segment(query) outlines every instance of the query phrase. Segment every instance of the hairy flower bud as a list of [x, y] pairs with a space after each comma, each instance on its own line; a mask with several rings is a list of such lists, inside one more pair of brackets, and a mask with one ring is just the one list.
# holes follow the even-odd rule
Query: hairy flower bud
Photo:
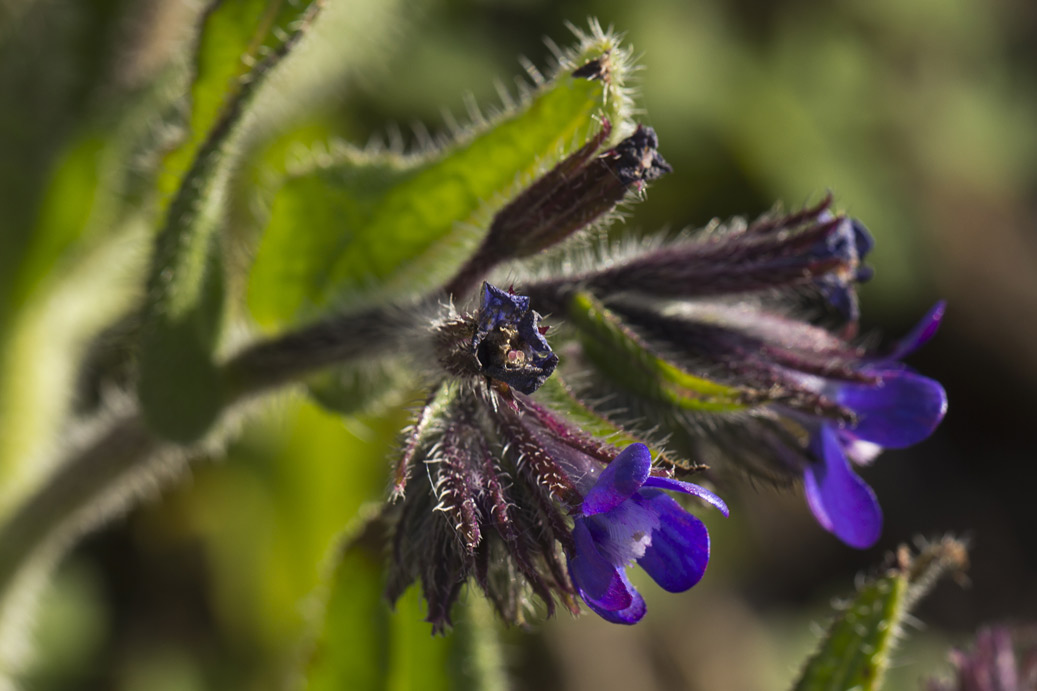
[[857, 302], [853, 284], [870, 278], [870, 270], [860, 265], [872, 245], [871, 237], [858, 221], [832, 214], [830, 196], [816, 206], [784, 216], [767, 217], [748, 225], [738, 221], [727, 226], [685, 236], [627, 257], [617, 257], [603, 267], [545, 280], [524, 287], [544, 309], [555, 311], [560, 297], [575, 289], [586, 289], [602, 298], [623, 293], [665, 299], [687, 299], [734, 296], [812, 286], [847, 320], [857, 320]]
[[440, 361], [450, 374], [460, 377], [484, 377], [506, 387], [510, 386], [523, 393], [530, 394], [537, 390], [555, 369], [558, 360], [543, 335], [547, 329], [540, 326], [540, 315], [529, 308], [529, 298], [506, 292], [488, 283], [484, 283], [480, 307], [476, 316], [467, 316], [444, 324], [438, 330], [436, 339], [440, 350]]
[[447, 293], [456, 297], [464, 295], [471, 284], [500, 262], [532, 255], [560, 242], [614, 209], [625, 197], [629, 188], [641, 193], [646, 182], [657, 178], [673, 170], [659, 153], [657, 136], [651, 127], [638, 126], [634, 133], [609, 150], [595, 156], [611, 132], [611, 124], [604, 120], [601, 130], [582, 147], [539, 178], [497, 213], [481, 246], [445, 289]]

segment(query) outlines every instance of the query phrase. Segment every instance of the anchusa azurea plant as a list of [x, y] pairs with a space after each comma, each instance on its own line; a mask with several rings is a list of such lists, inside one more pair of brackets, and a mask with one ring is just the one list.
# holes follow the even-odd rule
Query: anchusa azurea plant
[[[902, 360], [932, 337], [945, 312], [941, 302], [901, 341], [884, 351], [861, 345], [857, 285], [872, 275], [865, 262], [873, 241], [863, 224], [840, 213], [831, 195], [807, 208], [634, 240], [608, 239], [603, 231], [656, 180], [672, 172], [655, 131], [634, 118], [630, 50], [594, 22], [570, 51], [557, 50], [549, 78], [531, 66], [517, 96], [488, 118], [473, 108], [470, 125], [412, 151], [332, 143], [271, 163], [297, 137], [265, 86], [272, 73], [301, 107], [317, 92], [292, 79], [290, 59], [326, 5], [334, 18], [346, 2], [216, 3], [197, 18], [200, 36], [140, 106], [153, 120], [118, 130], [105, 151], [133, 173], [104, 182], [115, 189], [83, 236], [83, 265], [65, 277], [41, 284], [2, 376], [33, 370], [18, 358], [30, 353], [65, 394], [18, 396], [19, 424], [45, 430], [68, 418], [77, 423], [63, 463], [0, 462], [17, 481], [6, 484], [0, 538], [0, 672], [18, 668], [7, 641], [24, 629], [22, 591], [72, 538], [131, 504], [147, 488], [175, 477], [195, 458], [217, 454], [267, 394], [286, 387], [325, 410], [346, 416], [419, 399], [393, 462], [389, 490], [336, 563], [352, 565], [350, 548], [375, 546], [379, 593], [396, 603], [418, 582], [434, 634], [462, 624], [456, 608], [482, 593], [500, 619], [513, 625], [584, 606], [608, 622], [633, 625], [646, 616], [646, 602], [630, 578], [635, 565], [668, 592], [685, 592], [704, 578], [712, 549], [707, 521], [729, 512], [719, 494], [746, 477], [800, 490], [820, 526], [853, 548], [875, 545], [883, 525], [878, 499], [856, 471], [884, 449], [905, 447], [927, 438], [943, 418], [947, 401], [940, 383], [912, 371]], [[97, 308], [96, 319], [67, 321], [68, 334], [31, 349], [31, 335], [66, 317], [63, 299]], [[338, 658], [330, 642], [341, 628], [330, 622], [310, 664], [315, 676]], [[895, 601], [897, 583], [917, 580], [906, 559], [880, 592]], [[244, 6], [262, 8], [251, 31], [238, 31]], [[332, 591], [329, 618], [358, 604]], [[50, 251], [46, 243], [32, 250], [30, 268]], [[112, 255], [132, 269], [108, 271]], [[74, 151], [96, 151], [92, 138]], [[66, 237], [44, 227], [42, 238]]]

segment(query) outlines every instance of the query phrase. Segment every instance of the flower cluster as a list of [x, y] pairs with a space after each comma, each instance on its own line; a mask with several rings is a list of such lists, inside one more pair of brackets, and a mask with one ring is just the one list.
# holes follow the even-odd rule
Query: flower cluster
[[[693, 496], [727, 514], [726, 504], [709, 490], [674, 478], [676, 472], [707, 468], [720, 484], [733, 478], [732, 469], [780, 484], [802, 484], [808, 505], [821, 526], [852, 547], [865, 548], [879, 540], [883, 516], [874, 492], [853, 470], [884, 449], [911, 445], [931, 435], [947, 409], [943, 387], [900, 362], [935, 334], [945, 307], [939, 303], [906, 338], [884, 353], [855, 344], [859, 315], [856, 285], [872, 276], [864, 262], [874, 242], [862, 223], [833, 211], [831, 196], [813, 207], [677, 236], [669, 241], [602, 250], [589, 258], [564, 249], [529, 273], [511, 264], [507, 276], [518, 288], [503, 290], [484, 282], [478, 309], [436, 321], [431, 348], [440, 371], [427, 402], [407, 436], [393, 486], [395, 525], [389, 595], [394, 601], [413, 581], [420, 579], [434, 632], [451, 625], [451, 606], [471, 578], [506, 621], [523, 622], [535, 595], [551, 614], [559, 603], [575, 613], [579, 600], [610, 623], [632, 624], [644, 617], [645, 603], [626, 575], [635, 562], [665, 590], [687, 591], [702, 578], [711, 552], [708, 531], [667, 492]], [[460, 305], [475, 282], [503, 262], [540, 253], [608, 213], [629, 194], [669, 170], [652, 129], [640, 127], [612, 148], [598, 152], [612, 132], [607, 121], [597, 135], [500, 209], [481, 246], [442, 291]], [[549, 344], [535, 308], [564, 323], [561, 360]], [[664, 450], [654, 465], [647, 443]]]
[[644, 444], [634, 443], [622, 450], [596, 439], [529, 397], [551, 373], [558, 360], [545, 341], [537, 313], [528, 309], [528, 300], [485, 283], [480, 310], [439, 326], [440, 357], [450, 376], [441, 383], [410, 432], [393, 491], [399, 501], [388, 595], [394, 600], [416, 579], [420, 577], [434, 631], [441, 631], [451, 623], [450, 609], [465, 581], [471, 576], [506, 621], [524, 621], [532, 592], [553, 612], [558, 601], [575, 613], [577, 594], [595, 611], [611, 621], [634, 623], [644, 614], [644, 603], [625, 577], [624, 568], [635, 560], [665, 588], [675, 591], [686, 590], [700, 579], [709, 557], [709, 536], [701, 523], [660, 491], [665, 489], [698, 496], [727, 513], [723, 502], [705, 489], [664, 476], [651, 476], [651, 456]]
[[[830, 199], [799, 212], [711, 230], [631, 253], [610, 256], [585, 270], [574, 269], [523, 285], [536, 304], [567, 319], [579, 332], [579, 351], [571, 359], [575, 365], [595, 371], [580, 392], [584, 400], [609, 402], [599, 413], [646, 435], [660, 434], [687, 456], [721, 471], [729, 466], [782, 484], [802, 479], [808, 504], [820, 524], [847, 544], [861, 549], [875, 543], [881, 532], [882, 516], [873, 491], [852, 471], [852, 464], [868, 463], [882, 448], [901, 448], [925, 439], [943, 419], [947, 400], [940, 383], [911, 371], [899, 361], [930, 338], [938, 327], [945, 307], [939, 303], [907, 338], [886, 354], [869, 352], [848, 340], [856, 333], [858, 312], [855, 285], [872, 274], [862, 263], [873, 242], [860, 222], [832, 213]], [[821, 315], [812, 321], [797, 316], [806, 313]], [[656, 429], [647, 429], [641, 420], [651, 420]]]

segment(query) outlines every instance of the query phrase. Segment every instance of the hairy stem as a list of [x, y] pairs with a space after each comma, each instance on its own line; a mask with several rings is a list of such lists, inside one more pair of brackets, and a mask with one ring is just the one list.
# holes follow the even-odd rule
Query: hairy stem
[[375, 308], [347, 315], [337, 316], [269, 340], [253, 344], [232, 357], [222, 368], [226, 402], [230, 404], [263, 391], [299, 380], [323, 368], [367, 357], [377, 357], [406, 346], [412, 346], [416, 323], [422, 324], [435, 313], [436, 299], [431, 298], [400, 307]]
[[110, 427], [60, 465], [28, 500], [22, 503], [0, 528], [0, 592], [5, 595], [22, 568], [28, 564], [37, 551], [48, 546], [66, 530], [74, 528], [77, 521], [87, 530], [90, 517], [85, 515], [93, 503], [119, 484], [163, 448], [164, 444], [149, 431], [138, 414], [128, 414], [113, 421]]
[[[202, 456], [205, 442], [182, 446], [163, 439], [148, 427], [138, 410], [120, 415], [90, 441], [74, 449], [34, 494], [17, 506], [0, 527], [0, 607], [4, 607], [18, 576], [37, 554], [49, 549], [60, 549], [73, 534], [93, 529], [138, 499], [142, 491], [171, 478], [180, 468], [176, 462], [165, 472], [154, 464], [166, 454], [180, 462]], [[230, 358], [219, 370], [226, 384], [216, 432], [210, 432], [208, 439], [214, 438], [237, 405], [264, 392], [299, 381], [324, 368], [399, 351], [417, 345], [413, 328], [415, 321], [433, 316], [437, 299], [428, 299], [403, 307], [375, 308], [350, 315], [338, 316], [250, 346]]]

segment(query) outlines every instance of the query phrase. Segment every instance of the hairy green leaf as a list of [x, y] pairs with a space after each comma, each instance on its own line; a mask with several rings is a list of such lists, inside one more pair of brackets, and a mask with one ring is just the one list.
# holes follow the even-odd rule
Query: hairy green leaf
[[960, 571], [966, 565], [967, 555], [965, 544], [952, 538], [946, 538], [923, 548], [917, 556], [912, 557], [906, 547], [901, 547], [895, 556], [892, 565], [860, 585], [854, 598], [846, 603], [828, 629], [816, 652], [807, 662], [795, 687], [795, 691], [845, 691], [849, 689], [872, 691], [880, 688], [893, 649], [901, 631], [901, 626], [913, 605], [925, 595], [939, 577], [949, 570]]
[[[157, 239], [147, 289], [140, 346], [138, 395], [148, 421], [162, 436], [181, 441], [194, 440], [208, 428], [222, 404], [220, 381], [214, 361], [224, 310], [224, 269], [218, 234], [224, 219], [226, 195], [235, 153], [235, 139], [241, 132], [249, 104], [259, 85], [295, 45], [322, 5], [322, 1], [290, 2], [279, 0], [229, 0], [213, 6], [205, 15], [197, 54], [197, 77], [193, 87], [192, 138], [174, 155], [169, 167], [178, 181], [163, 228]], [[192, 161], [184, 174], [177, 176], [178, 163], [187, 157]]]
[[[412, 155], [374, 154], [344, 146], [301, 167], [286, 179], [273, 202], [270, 222], [259, 248], [249, 285], [249, 306], [256, 320], [267, 327], [310, 318], [328, 310], [368, 300], [419, 294], [432, 290], [457, 270], [484, 235], [492, 215], [533, 178], [584, 144], [600, 127], [601, 118], [609, 118], [616, 137], [626, 129], [629, 105], [624, 87], [628, 55], [615, 39], [596, 29], [592, 36], [583, 36], [581, 45], [564, 58], [556, 76], [522, 99], [519, 105], [488, 121], [477, 115], [469, 131], [451, 144], [434, 151]], [[603, 73], [596, 78], [572, 75], [573, 70], [593, 60], [601, 60]]]

